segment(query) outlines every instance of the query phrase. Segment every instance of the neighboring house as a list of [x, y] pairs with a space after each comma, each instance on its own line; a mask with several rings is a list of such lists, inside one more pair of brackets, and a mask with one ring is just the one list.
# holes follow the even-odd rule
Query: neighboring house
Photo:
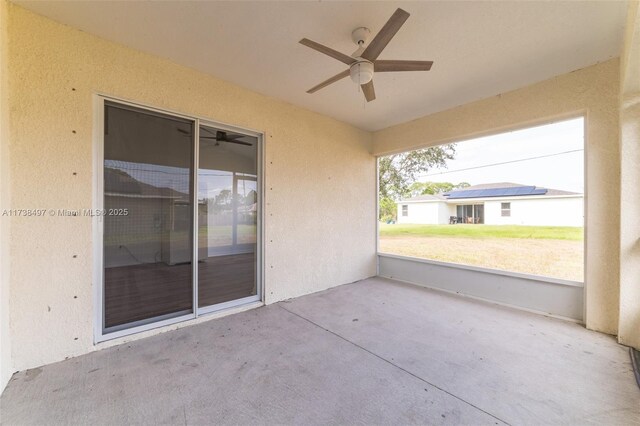
[[402, 200], [398, 202], [398, 223], [427, 224], [448, 224], [459, 223], [503, 225], [568, 226], [582, 227], [584, 219], [583, 206], [584, 198], [583, 194], [553, 189], [542, 188], [512, 183], [491, 183], [476, 185], [436, 195], [425, 195]]
[[[130, 174], [131, 170], [109, 167], [105, 167], [104, 176], [105, 210], [110, 213], [104, 216], [104, 257], [105, 267], [113, 267], [161, 262], [171, 265], [190, 261], [189, 237], [191, 210], [189, 203], [189, 194], [170, 188], [166, 182], [158, 182], [154, 185], [137, 180]], [[207, 216], [206, 204], [200, 203], [199, 210], [203, 220]], [[207, 257], [200, 249], [200, 258]], [[153, 173], [147, 172], [147, 177]]]

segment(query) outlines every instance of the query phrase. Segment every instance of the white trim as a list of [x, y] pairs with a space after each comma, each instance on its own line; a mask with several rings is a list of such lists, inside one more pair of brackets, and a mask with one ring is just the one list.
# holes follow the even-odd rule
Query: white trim
[[587, 199], [589, 191], [588, 176], [587, 170], [588, 166], [587, 156], [588, 146], [587, 140], [588, 138], [588, 117], [589, 111], [587, 108], [581, 116], [583, 120], [583, 179], [584, 183], [583, 208], [583, 273], [584, 285], [583, 296], [583, 319], [585, 324], [587, 324], [587, 303], [588, 293], [587, 295], [588, 276], [589, 276], [587, 267], [588, 251], [588, 247], [587, 242], [589, 234], [588, 229], [588, 216]]
[[199, 214], [198, 191], [199, 157], [200, 146], [199, 142], [200, 124], [200, 120], [196, 118], [194, 122], [193, 155], [192, 159], [193, 163], [192, 170], [192, 206], [193, 210], [192, 215], [192, 264], [192, 309], [196, 318], [199, 314], [198, 298], [199, 292], [199, 282], [198, 278], [199, 260]]
[[258, 294], [238, 299], [198, 308], [198, 317], [199, 317], [220, 311], [229, 309], [248, 304], [257, 302], [261, 302], [261, 296], [258, 288]]
[[[375, 182], [376, 182], [374, 190], [375, 190], [375, 211], [376, 217], [375, 224], [375, 252], [378, 253], [379, 251], [379, 237], [380, 233], [379, 229], [380, 225], [380, 191], [379, 166], [380, 158], [376, 156], [375, 161]], [[376, 256], [376, 275], [380, 274], [379, 273], [379, 258], [380, 257]]]
[[[262, 173], [264, 157], [263, 152], [264, 134], [258, 131], [242, 128], [193, 115], [154, 107], [136, 102], [132, 102], [100, 93], [93, 93], [93, 151], [93, 209], [102, 210], [104, 203], [103, 173], [104, 159], [104, 124], [105, 100], [192, 121], [195, 128], [194, 134], [193, 169], [192, 182], [194, 203], [193, 222], [193, 254], [192, 263], [193, 267], [192, 280], [193, 304], [191, 313], [153, 322], [153, 318], [143, 320], [140, 325], [105, 333], [104, 322], [103, 296], [104, 292], [103, 225], [103, 218], [97, 215], [93, 217], [92, 231], [93, 239], [93, 290], [94, 316], [93, 320], [94, 338], [94, 345], [105, 342], [187, 321], [190, 323], [198, 320], [200, 316], [205, 316], [234, 309], [252, 308], [264, 305], [264, 285], [263, 281], [264, 217], [263, 200], [264, 186]], [[197, 279], [198, 255], [198, 217], [197, 198], [198, 194], [197, 181], [199, 154], [199, 146], [198, 137], [200, 124], [206, 125], [257, 138], [257, 163], [258, 213], [256, 253], [256, 286], [257, 294], [247, 297], [198, 309], [198, 283]]]
[[[102, 239], [103, 231], [103, 220], [102, 216], [95, 215], [92, 219], [93, 265], [93, 309], [94, 315], [93, 320], [94, 340], [94, 344], [99, 342], [102, 336], [102, 330], [104, 322], [103, 303], [103, 243]], [[104, 190], [103, 186], [104, 142], [104, 98], [94, 94], [92, 99], [93, 103], [93, 181], [92, 208], [96, 211], [102, 211], [103, 207], [103, 196]]]
[[266, 158], [264, 153], [266, 140], [264, 133], [259, 133], [256, 137], [258, 138], [257, 153], [257, 177], [256, 175], [257, 200], [256, 209], [257, 207], [256, 251], [256, 268], [257, 294], [261, 303], [265, 304], [266, 298], [265, 267], [265, 255], [266, 239], [264, 223], [265, 223], [265, 204], [264, 199], [266, 192], [264, 175]]
[[463, 264], [439, 261], [415, 257], [378, 252], [378, 256], [411, 261], [421, 263], [429, 264], [467, 270], [489, 274], [518, 278], [547, 283], [577, 287], [583, 287], [583, 283], [578, 281], [567, 280], [539, 275], [529, 274], [509, 271], [505, 270], [488, 268]]

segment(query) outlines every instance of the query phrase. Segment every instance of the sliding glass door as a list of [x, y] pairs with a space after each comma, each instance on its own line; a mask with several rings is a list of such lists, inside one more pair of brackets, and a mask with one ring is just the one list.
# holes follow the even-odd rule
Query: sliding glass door
[[103, 250], [104, 284], [104, 331], [110, 331], [186, 314], [193, 313], [191, 252], [193, 223], [192, 214], [194, 122], [148, 111], [107, 102], [105, 106], [104, 125], [104, 212]]
[[201, 126], [199, 134], [198, 199], [200, 205], [198, 239], [199, 243], [198, 286], [198, 306], [202, 308], [235, 300], [257, 296], [256, 262], [257, 244], [257, 203], [258, 199], [257, 176], [257, 138], [224, 130], [209, 126]]
[[96, 222], [101, 235], [100, 337], [120, 335], [190, 318], [218, 309], [259, 300], [258, 260], [259, 188], [258, 182], [259, 136], [202, 124], [199, 119], [178, 116], [104, 100], [103, 172], [101, 178], [102, 206]]
[[460, 205], [456, 206], [457, 217], [458, 219], [458, 223], [477, 224], [484, 224], [484, 204], [478, 204], [476, 205]]

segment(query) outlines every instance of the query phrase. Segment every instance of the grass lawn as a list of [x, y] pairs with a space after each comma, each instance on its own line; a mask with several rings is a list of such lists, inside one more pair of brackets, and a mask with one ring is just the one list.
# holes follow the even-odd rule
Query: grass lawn
[[389, 225], [382, 223], [380, 225], [380, 236], [406, 236], [443, 237], [486, 238], [509, 238], [532, 239], [548, 239], [581, 241], [583, 238], [583, 228], [571, 227], [531, 226], [503, 225], [476, 225], [472, 224], [438, 225], [398, 224]]
[[381, 252], [428, 259], [545, 276], [583, 282], [583, 229], [570, 227], [497, 226], [493, 225], [394, 225], [380, 224], [380, 243], [379, 247]]

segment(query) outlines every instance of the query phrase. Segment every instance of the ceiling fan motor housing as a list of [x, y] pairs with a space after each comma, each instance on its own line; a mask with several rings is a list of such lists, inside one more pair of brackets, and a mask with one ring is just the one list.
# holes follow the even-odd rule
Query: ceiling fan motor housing
[[352, 31], [352, 39], [355, 44], [359, 46], [365, 44], [368, 40], [370, 36], [370, 31], [368, 28], [364, 27], [358, 27]]
[[373, 63], [365, 59], [359, 58], [359, 60], [350, 66], [350, 76], [353, 82], [357, 84], [364, 84], [368, 83], [372, 80], [374, 72], [374, 67]]

